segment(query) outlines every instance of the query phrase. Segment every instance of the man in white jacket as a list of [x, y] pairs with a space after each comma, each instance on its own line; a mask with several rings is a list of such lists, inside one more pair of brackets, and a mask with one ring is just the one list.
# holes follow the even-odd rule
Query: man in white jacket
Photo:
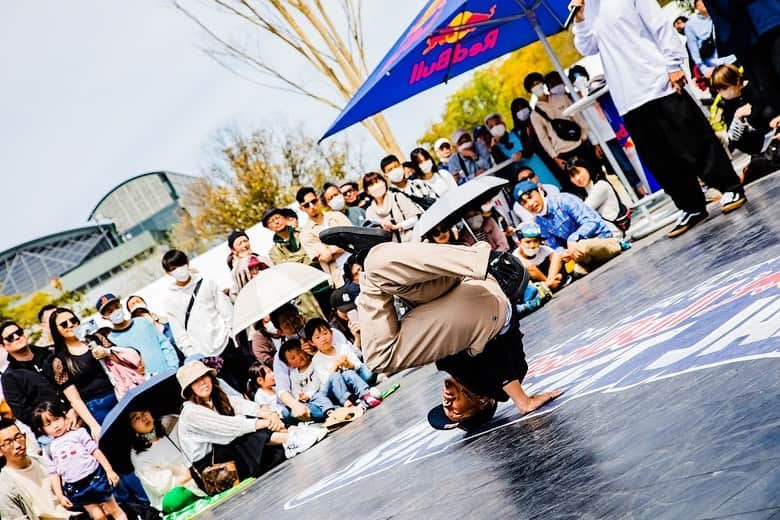
[[215, 282], [190, 271], [188, 256], [180, 250], [170, 250], [162, 257], [162, 268], [172, 279], [164, 305], [163, 311], [169, 321], [177, 345], [186, 356], [199, 355], [207, 357], [221, 357], [223, 366], [218, 375], [231, 386], [241, 392], [247, 379], [249, 363], [245, 355], [237, 348], [231, 336], [233, 308], [228, 297]]
[[573, 29], [575, 46], [582, 55], [593, 55], [599, 53], [612, 96], [639, 153], [663, 188], [682, 212], [669, 236], [676, 237], [707, 217], [706, 202], [696, 177], [722, 192], [721, 207], [723, 214], [741, 207], [746, 201], [741, 185], [725, 152], [699, 107], [685, 89], [686, 80], [683, 70], [685, 50], [675, 33], [673, 26], [655, 0], [573, 0], [569, 8], [578, 8]]

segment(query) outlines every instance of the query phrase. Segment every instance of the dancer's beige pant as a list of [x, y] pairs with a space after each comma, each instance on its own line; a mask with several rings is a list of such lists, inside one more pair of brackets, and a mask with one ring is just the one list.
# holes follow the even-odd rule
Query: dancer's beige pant
[[[486, 247], [472, 247], [419, 243], [386, 243], [375, 246], [367, 256], [360, 283], [361, 293], [358, 303], [363, 353], [367, 367], [376, 372], [391, 372], [427, 364], [464, 350], [473, 355], [479, 354], [490, 339], [499, 333], [505, 323], [509, 302], [497, 282], [486, 274], [490, 250]], [[393, 296], [399, 297], [415, 306], [400, 322], [397, 318]]]

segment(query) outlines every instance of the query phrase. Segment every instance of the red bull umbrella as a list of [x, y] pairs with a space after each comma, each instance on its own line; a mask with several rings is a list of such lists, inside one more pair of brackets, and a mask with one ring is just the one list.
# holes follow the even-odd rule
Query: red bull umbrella
[[325, 134], [323, 139], [412, 96], [503, 55], [540, 39], [556, 67], [560, 70], [560, 65], [544, 37], [562, 31], [568, 11], [569, 0], [430, 0], [358, 91]]

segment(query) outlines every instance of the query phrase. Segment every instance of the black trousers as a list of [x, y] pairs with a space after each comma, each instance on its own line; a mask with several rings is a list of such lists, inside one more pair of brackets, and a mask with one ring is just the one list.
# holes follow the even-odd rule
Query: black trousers
[[737, 57], [744, 67], [744, 76], [760, 91], [762, 98], [776, 102], [780, 97], [780, 26], [764, 34], [754, 46], [745, 51], [737, 53]]
[[233, 388], [239, 392], [245, 392], [248, 377], [248, 372], [249, 368], [253, 362], [253, 359], [245, 354], [241, 349], [236, 346], [232, 338], [231, 338], [220, 356], [223, 362], [222, 367], [218, 375]]
[[639, 154], [661, 186], [679, 209], [691, 212], [703, 211], [707, 205], [697, 178], [701, 178], [707, 185], [723, 192], [729, 191], [742, 192], [742, 187], [727, 155], [698, 105], [688, 93], [674, 94], [650, 101], [623, 116], [627, 130], [633, 139]]

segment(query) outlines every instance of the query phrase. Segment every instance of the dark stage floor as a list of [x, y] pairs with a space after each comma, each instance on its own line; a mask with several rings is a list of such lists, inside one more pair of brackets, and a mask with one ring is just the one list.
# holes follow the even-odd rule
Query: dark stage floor
[[466, 439], [460, 432], [435, 432], [428, 427], [423, 415], [438, 400], [442, 376], [429, 366], [394, 377], [402, 386], [386, 403], [261, 479], [242, 494], [203, 515], [219, 518], [403, 519], [473, 518], [477, 519], [542, 518], [699, 518], [780, 519], [780, 209], [780, 173], [748, 187], [749, 205], [725, 217], [713, 206], [711, 219], [675, 241], [658, 234], [637, 243], [632, 251], [560, 293], [550, 304], [522, 322], [530, 368], [525, 387], [535, 391], [563, 387], [567, 395], [539, 414], [521, 419], [510, 406], [504, 406], [488, 429]]

